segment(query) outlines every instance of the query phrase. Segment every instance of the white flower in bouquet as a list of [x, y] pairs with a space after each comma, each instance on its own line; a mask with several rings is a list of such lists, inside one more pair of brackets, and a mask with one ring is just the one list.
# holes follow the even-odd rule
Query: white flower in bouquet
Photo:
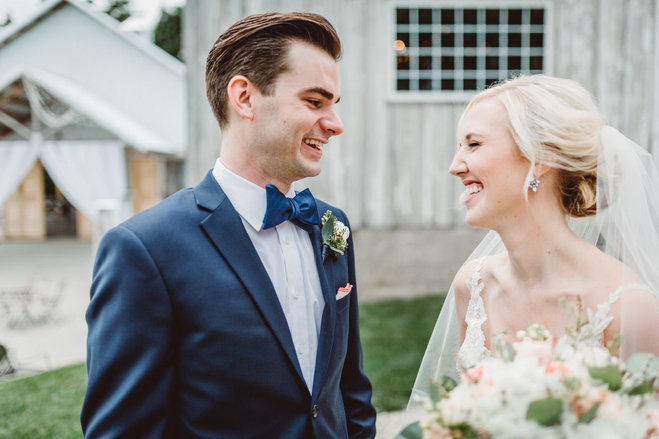
[[659, 358], [649, 354], [635, 354], [624, 364], [606, 349], [579, 336], [565, 336], [555, 343], [550, 333], [543, 326], [534, 325], [517, 334], [518, 341], [509, 344], [500, 339], [494, 340], [492, 355], [477, 366], [463, 371], [458, 384], [447, 377], [437, 384], [437, 393], [424, 402], [429, 416], [417, 424], [410, 425], [399, 435], [400, 439], [490, 438], [495, 439], [613, 438], [630, 439], [659, 438], [659, 397], [658, 389]]

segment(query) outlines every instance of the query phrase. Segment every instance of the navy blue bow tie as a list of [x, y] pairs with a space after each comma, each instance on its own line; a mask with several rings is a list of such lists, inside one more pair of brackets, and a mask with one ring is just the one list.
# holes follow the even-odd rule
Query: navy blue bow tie
[[290, 220], [308, 232], [312, 231], [312, 226], [320, 224], [320, 219], [318, 214], [315, 200], [308, 188], [300, 192], [293, 198], [288, 198], [283, 194], [272, 184], [268, 184], [266, 188], [267, 206], [265, 215], [263, 221], [263, 229], [274, 227], [287, 220]]

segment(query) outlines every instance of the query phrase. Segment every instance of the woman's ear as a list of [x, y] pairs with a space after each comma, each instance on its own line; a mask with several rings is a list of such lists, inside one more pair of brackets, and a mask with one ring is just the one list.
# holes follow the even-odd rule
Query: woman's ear
[[534, 177], [540, 179], [548, 172], [553, 169], [551, 166], [544, 164], [536, 164], [534, 167], [534, 171], [533, 173]]
[[230, 79], [227, 88], [228, 99], [232, 108], [236, 111], [240, 117], [252, 120], [254, 116], [253, 102], [252, 102], [254, 87], [249, 79], [242, 75], [236, 75]]

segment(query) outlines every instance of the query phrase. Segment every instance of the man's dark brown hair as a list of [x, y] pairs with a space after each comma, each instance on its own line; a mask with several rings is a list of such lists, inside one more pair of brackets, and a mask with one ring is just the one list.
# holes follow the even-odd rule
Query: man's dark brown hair
[[236, 75], [243, 75], [249, 79], [262, 94], [270, 96], [274, 93], [274, 85], [277, 77], [288, 69], [287, 57], [291, 43], [295, 40], [309, 43], [326, 52], [337, 61], [341, 55], [341, 43], [335, 29], [323, 16], [311, 13], [293, 12], [291, 13], [269, 13], [249, 15], [235, 23], [217, 39], [209, 53], [206, 66], [206, 79], [207, 97], [217, 120], [223, 129], [228, 123], [228, 105], [227, 86], [231, 78]]

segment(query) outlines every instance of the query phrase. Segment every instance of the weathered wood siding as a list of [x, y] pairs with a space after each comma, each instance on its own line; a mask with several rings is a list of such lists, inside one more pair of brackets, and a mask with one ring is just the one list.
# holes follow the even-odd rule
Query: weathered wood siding
[[[206, 54], [217, 36], [236, 20], [247, 14], [268, 11], [306, 10], [323, 14], [336, 26], [344, 45], [344, 55], [340, 65], [342, 99], [339, 108], [345, 127], [344, 134], [331, 140], [325, 151], [323, 173], [318, 177], [304, 182], [299, 186], [309, 186], [317, 196], [343, 207], [350, 215], [353, 227], [381, 228], [402, 227], [444, 227], [462, 224], [462, 214], [457, 202], [460, 183], [447, 172], [455, 147], [455, 125], [466, 103], [410, 103], [392, 102], [388, 99], [393, 27], [392, 5], [388, 0], [225, 0], [188, 0], [185, 11], [185, 47], [189, 76], [190, 137], [187, 172], [188, 184], [195, 184], [212, 165], [219, 152], [220, 135], [205, 98], [204, 77]], [[659, 38], [656, 25], [659, 14], [655, 0], [556, 0], [549, 2], [552, 26], [548, 38], [550, 74], [578, 80], [596, 96], [608, 122], [645, 147], [659, 152], [659, 83]], [[524, 5], [525, 1], [508, 1], [484, 0], [480, 4]], [[409, 5], [433, 4], [416, 1]]]

